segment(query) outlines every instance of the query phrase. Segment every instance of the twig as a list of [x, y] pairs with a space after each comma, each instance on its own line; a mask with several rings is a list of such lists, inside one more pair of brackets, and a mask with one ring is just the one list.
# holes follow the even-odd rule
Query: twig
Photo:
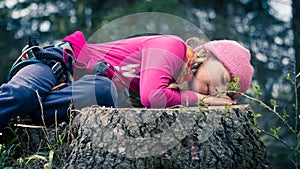
[[42, 100], [38, 92], [38, 90], [36, 90], [36, 92], [38, 99], [41, 110], [41, 114], [43, 114], [41, 116], [44, 127], [42, 128], [48, 143], [50, 143], [49, 139], [49, 135], [46, 130], [46, 126], [45, 122], [44, 115], [43, 107]]
[[270, 136], [283, 144], [291, 150], [299, 154], [300, 154], [300, 151], [298, 150], [286, 143], [287, 142], [283, 140], [278, 137], [275, 136], [271, 133], [259, 128], [258, 127], [248, 123], [247, 124], [255, 128], [261, 132], [269, 136]]
[[56, 137], [57, 142], [58, 140], [58, 128], [57, 115], [57, 111], [56, 109], [54, 114], [55, 116], [55, 127]]
[[14, 125], [18, 127], [29, 128], [42, 129], [46, 127], [43, 126], [39, 126], [31, 125], [19, 124]]
[[263, 107], [272, 112], [285, 124], [294, 135], [297, 135], [294, 129], [289, 125], [287, 121], [283, 119], [283, 118], [279, 113], [275, 111], [270, 107], [264, 103], [264, 102], [260, 100], [247, 95], [243, 93], [240, 94], [250, 100], [257, 102], [262, 105], [263, 105]]

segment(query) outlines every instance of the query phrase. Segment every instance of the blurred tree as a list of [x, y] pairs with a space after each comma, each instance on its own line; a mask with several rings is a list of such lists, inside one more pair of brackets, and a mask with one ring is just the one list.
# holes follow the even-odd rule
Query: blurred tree
[[[294, 46], [296, 62], [296, 73], [300, 73], [300, 47], [299, 49], [300, 43], [300, 8], [300, 1], [298, 0], [293, 0], [293, 24], [294, 42]], [[298, 100], [298, 112], [300, 112], [300, 91], [298, 88], [297, 90]], [[299, 88], [299, 84], [297, 84], [297, 87]]]
[[0, 40], [1, 38], [0, 45], [0, 69], [1, 73], [0, 78], [0, 83], [6, 81], [6, 77], [8, 70], [13, 62], [13, 60], [14, 56], [18, 54], [18, 52], [16, 48], [21, 44], [21, 40], [17, 40], [11, 37], [14, 37], [14, 32], [12, 31], [13, 27], [13, 25], [9, 23], [13, 20], [8, 16], [11, 14], [11, 10], [12, 6], [5, 5], [4, 2], [0, 2], [0, 19], [1, 17], [0, 24]]

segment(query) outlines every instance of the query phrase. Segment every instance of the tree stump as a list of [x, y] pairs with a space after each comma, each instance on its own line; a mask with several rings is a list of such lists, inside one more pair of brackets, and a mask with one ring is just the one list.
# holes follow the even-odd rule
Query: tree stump
[[189, 108], [185, 107], [173, 109], [143, 109], [121, 108], [90, 107], [82, 110], [74, 119], [72, 123], [72, 127], [75, 138], [70, 145], [72, 150], [64, 168], [148, 168], [168, 168], [172, 169], [177, 168], [228, 168], [232, 169], [237, 168], [268, 168], [268, 164], [266, 156], [265, 147], [256, 130], [252, 127], [253, 123], [252, 110], [248, 105], [238, 105], [227, 108], [223, 106], [197, 107]]

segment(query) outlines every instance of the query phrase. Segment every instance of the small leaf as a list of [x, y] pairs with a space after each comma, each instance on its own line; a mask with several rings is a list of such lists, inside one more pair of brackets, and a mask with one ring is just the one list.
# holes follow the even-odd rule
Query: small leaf
[[227, 82], [227, 86], [233, 90], [238, 93], [239, 91], [239, 84], [240, 78], [236, 77], [234, 77], [232, 82], [228, 83]]
[[273, 136], [278, 139], [279, 139], [278, 132], [280, 131], [281, 127], [277, 127], [273, 129], [272, 127], [271, 130], [273, 132]]
[[260, 106], [261, 106], [265, 108], [268, 106], [264, 103], [262, 102], [261, 101]]
[[226, 106], [225, 104], [225, 108], [228, 112], [229, 108], [233, 105], [228, 104]]
[[48, 162], [49, 166], [49, 169], [52, 169], [53, 159], [54, 155], [54, 151], [52, 150], [50, 150], [49, 155], [49, 164]]
[[36, 152], [37, 155], [49, 155], [49, 152]]
[[51, 169], [50, 166], [50, 165], [51, 164], [47, 163], [45, 164], [44, 165], [44, 169]]
[[273, 106], [276, 105], [276, 100], [272, 99], [271, 98], [271, 103]]
[[283, 120], [286, 121], [289, 116], [289, 114], [285, 111], [287, 110], [283, 110]]
[[60, 135], [58, 135], [59, 144], [61, 147], [63, 143], [63, 139], [62, 135], [58, 134]]
[[289, 81], [291, 81], [290, 73], [288, 73], [286, 79]]
[[47, 162], [48, 161], [45, 157], [38, 155], [31, 155], [30, 157], [26, 158], [27, 160], [26, 164], [27, 164], [32, 160], [36, 159], [40, 159]]
[[258, 113], [256, 115], [255, 113], [255, 118], [263, 117], [262, 116], [262, 115]]
[[17, 161], [20, 167], [22, 168], [24, 161], [25, 160], [21, 157], [17, 159]]
[[255, 93], [255, 97], [258, 98], [260, 94], [261, 96], [262, 94], [262, 93], [259, 86], [257, 85], [254, 86]]
[[273, 111], [276, 112], [278, 106], [276, 100], [272, 99], [271, 100], [271, 105], [273, 105]]
[[257, 114], [253, 112], [252, 113], [253, 118], [254, 122], [254, 125], [257, 125], [257, 118], [261, 117], [262, 115], [258, 113]]

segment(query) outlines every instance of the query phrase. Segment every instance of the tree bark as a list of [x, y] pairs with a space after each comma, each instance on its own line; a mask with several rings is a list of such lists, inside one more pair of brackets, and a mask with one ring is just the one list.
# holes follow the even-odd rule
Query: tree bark
[[97, 107], [92, 107], [84, 109], [74, 119], [72, 123], [72, 127], [75, 138], [70, 145], [72, 150], [64, 168], [173, 168], [240, 168], [268, 168], [268, 163], [266, 157], [265, 147], [253, 125], [252, 110], [248, 105], [241, 105], [228, 108], [219, 106], [204, 108], [150, 109], [121, 109]]

